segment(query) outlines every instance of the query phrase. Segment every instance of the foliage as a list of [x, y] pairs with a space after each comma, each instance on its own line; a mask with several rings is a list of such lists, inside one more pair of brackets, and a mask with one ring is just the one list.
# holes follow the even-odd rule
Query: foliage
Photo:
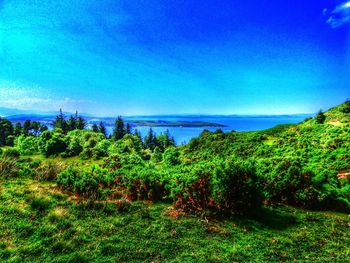
[[13, 136], [14, 131], [12, 123], [6, 119], [2, 119], [0, 116], [0, 147], [3, 146], [12, 146], [14, 137]]
[[127, 135], [127, 129], [123, 120], [120, 115], [115, 121], [115, 125], [112, 136], [112, 139], [115, 141], [119, 140], [123, 138], [126, 133]]
[[66, 190], [77, 194], [83, 197], [92, 199], [93, 201], [99, 197], [99, 190], [101, 187], [101, 185], [107, 185], [111, 183], [108, 172], [107, 170], [95, 165], [92, 166], [87, 168], [79, 171], [75, 168], [69, 167], [58, 174], [57, 179], [57, 184]]
[[20, 156], [20, 152], [15, 148], [6, 148], [8, 149], [4, 149], [2, 153], [2, 157], [5, 158], [18, 158]]
[[[3, 156], [21, 157], [17, 162], [18, 168], [17, 175], [34, 177], [43, 180], [56, 180], [63, 189], [91, 199], [102, 199], [116, 193], [133, 200], [172, 200], [175, 206], [184, 210], [226, 212], [248, 212], [258, 207], [262, 199], [268, 204], [284, 203], [311, 209], [336, 209], [349, 212], [350, 207], [349, 192], [350, 186], [348, 177], [344, 176], [350, 167], [350, 132], [349, 115], [344, 113], [345, 103], [329, 110], [314, 119], [308, 119], [298, 124], [277, 126], [267, 130], [254, 132], [234, 132], [224, 133], [220, 130], [213, 132], [205, 131], [197, 138], [192, 139], [187, 145], [176, 147], [168, 131], [157, 136], [151, 128], [143, 141], [136, 129], [133, 136], [130, 129], [120, 117], [116, 121], [114, 139], [109, 139], [99, 130], [101, 125], [95, 127], [95, 131], [80, 129], [69, 131], [70, 126], [77, 127], [78, 115], [72, 116], [67, 123], [68, 127], [65, 132], [61, 127], [50, 131], [44, 131], [36, 136], [32, 134], [21, 134], [15, 139], [16, 148], [3, 149]], [[65, 167], [46, 161], [35, 167], [29, 163], [21, 162], [24, 156], [39, 152], [50, 158], [66, 157], [62, 162], [78, 165], [62, 171]], [[22, 129], [29, 131], [33, 122], [27, 121]], [[81, 167], [76, 156], [80, 156], [80, 162], [86, 164]], [[62, 113], [57, 118], [66, 121]], [[316, 120], [322, 117], [321, 121]]]
[[15, 159], [7, 157], [1, 157], [0, 160], [0, 178], [7, 178], [16, 177], [20, 168], [17, 163]]
[[60, 130], [54, 130], [52, 133], [51, 131], [49, 135], [46, 134], [41, 136], [43, 146], [40, 148], [42, 153], [47, 157], [59, 154], [65, 152], [67, 148], [67, 142], [65, 137], [61, 132]]
[[69, 131], [78, 130], [82, 130], [86, 128], [87, 124], [83, 117], [79, 116], [77, 111], [74, 116], [72, 115], [67, 121], [62, 111], [62, 109], [61, 108], [58, 115], [57, 115], [52, 123], [52, 126], [56, 129], [60, 129], [64, 132], [62, 133], [66, 133]]
[[16, 138], [15, 143], [16, 147], [22, 156], [23, 155], [31, 155], [36, 153], [40, 150], [38, 150], [37, 138], [36, 138], [32, 136], [28, 136], [20, 135], [20, 136]]
[[347, 114], [350, 113], [350, 100], [346, 100], [346, 103], [345, 101], [344, 105], [342, 109], [342, 112]]
[[58, 174], [62, 172], [64, 170], [65, 166], [63, 162], [58, 162], [50, 161], [42, 164], [36, 169], [36, 177], [38, 180], [51, 181], [55, 181], [57, 178]]
[[190, 167], [186, 167], [187, 174], [180, 174], [175, 180], [173, 179], [171, 185], [171, 196], [176, 197], [175, 207], [186, 210], [203, 211], [210, 209], [215, 211], [228, 212], [243, 212], [258, 208], [261, 204], [261, 195], [258, 189], [257, 178], [254, 166], [251, 162], [245, 162], [233, 160], [224, 161], [218, 160], [210, 162], [199, 163]]
[[165, 163], [172, 166], [175, 165], [177, 165], [181, 163], [180, 158], [180, 153], [177, 148], [173, 147], [169, 147], [164, 153], [163, 158]]
[[323, 124], [326, 118], [325, 114], [321, 111], [323, 110], [320, 110], [317, 114], [315, 118], [317, 123], [319, 124]]

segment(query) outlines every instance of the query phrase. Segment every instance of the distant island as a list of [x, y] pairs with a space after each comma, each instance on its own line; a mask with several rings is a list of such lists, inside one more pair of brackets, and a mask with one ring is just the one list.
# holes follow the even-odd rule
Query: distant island
[[216, 123], [197, 121], [193, 122], [189, 121], [165, 121], [161, 120], [157, 121], [143, 120], [135, 120], [137, 121], [132, 121], [130, 124], [137, 126], [156, 127], [226, 127], [226, 125]]

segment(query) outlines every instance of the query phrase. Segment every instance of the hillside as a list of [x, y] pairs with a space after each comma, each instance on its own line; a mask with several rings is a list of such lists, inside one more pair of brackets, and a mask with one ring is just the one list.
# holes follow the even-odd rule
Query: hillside
[[[203, 262], [310, 261], [318, 262], [331, 261], [345, 262], [349, 256], [350, 222], [347, 214], [350, 210], [350, 185], [347, 171], [350, 167], [350, 114], [345, 103], [296, 125], [280, 125], [264, 131], [223, 133], [220, 129], [215, 132], [205, 131], [186, 145], [176, 147], [168, 134], [158, 135], [150, 134], [144, 138], [126, 132], [122, 119], [118, 120], [121, 130], [117, 130], [112, 138], [106, 138], [102, 132], [81, 129], [65, 130], [58, 128], [37, 133], [3, 134], [6, 142], [14, 141], [14, 145], [1, 148], [0, 170], [0, 260], [12, 262], [32, 261], [81, 262], [91, 261], [102, 262], [136, 262], [153, 261], [180, 262], [184, 261]], [[6, 120], [2, 120], [2, 127], [11, 125]]]
[[337, 179], [340, 172], [350, 170], [350, 113], [343, 112], [346, 107], [345, 103], [324, 112], [326, 117], [322, 124], [316, 122], [316, 118], [308, 118], [304, 122], [293, 125], [279, 125], [268, 130], [253, 132], [233, 132], [224, 134], [219, 131], [215, 133], [203, 132], [199, 138], [194, 139], [182, 149], [185, 158], [192, 162], [203, 160], [211, 160], [215, 158], [224, 159], [229, 156], [245, 160], [249, 159], [255, 162], [259, 176], [267, 194], [272, 200], [286, 202], [296, 205], [317, 208], [326, 207], [331, 209], [335, 207], [337, 202], [326, 203], [327, 197], [336, 196], [337, 189], [342, 188], [340, 201], [349, 204], [350, 190], [347, 182], [349, 178]]

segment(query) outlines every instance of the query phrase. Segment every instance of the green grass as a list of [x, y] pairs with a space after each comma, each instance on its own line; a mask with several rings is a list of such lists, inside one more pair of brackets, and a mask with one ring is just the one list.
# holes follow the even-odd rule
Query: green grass
[[172, 205], [144, 202], [133, 202], [127, 212], [118, 212], [114, 201], [94, 203], [79, 202], [73, 197], [58, 191], [53, 183], [35, 181], [27, 177], [0, 181], [0, 262], [165, 262], [268, 262], [285, 261], [318, 262], [349, 262], [350, 254], [350, 222], [349, 215], [331, 212], [311, 212], [284, 206], [273, 208], [265, 208], [249, 217], [236, 216], [231, 218], [205, 218], [190, 216], [175, 218], [168, 216]]

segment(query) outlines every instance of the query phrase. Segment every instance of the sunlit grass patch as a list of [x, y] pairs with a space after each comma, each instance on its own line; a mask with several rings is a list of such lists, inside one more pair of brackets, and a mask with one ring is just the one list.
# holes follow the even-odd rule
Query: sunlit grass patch
[[68, 209], [64, 207], [60, 206], [55, 206], [48, 214], [48, 219], [52, 222], [56, 222], [60, 220], [60, 219], [67, 218], [69, 215]]

